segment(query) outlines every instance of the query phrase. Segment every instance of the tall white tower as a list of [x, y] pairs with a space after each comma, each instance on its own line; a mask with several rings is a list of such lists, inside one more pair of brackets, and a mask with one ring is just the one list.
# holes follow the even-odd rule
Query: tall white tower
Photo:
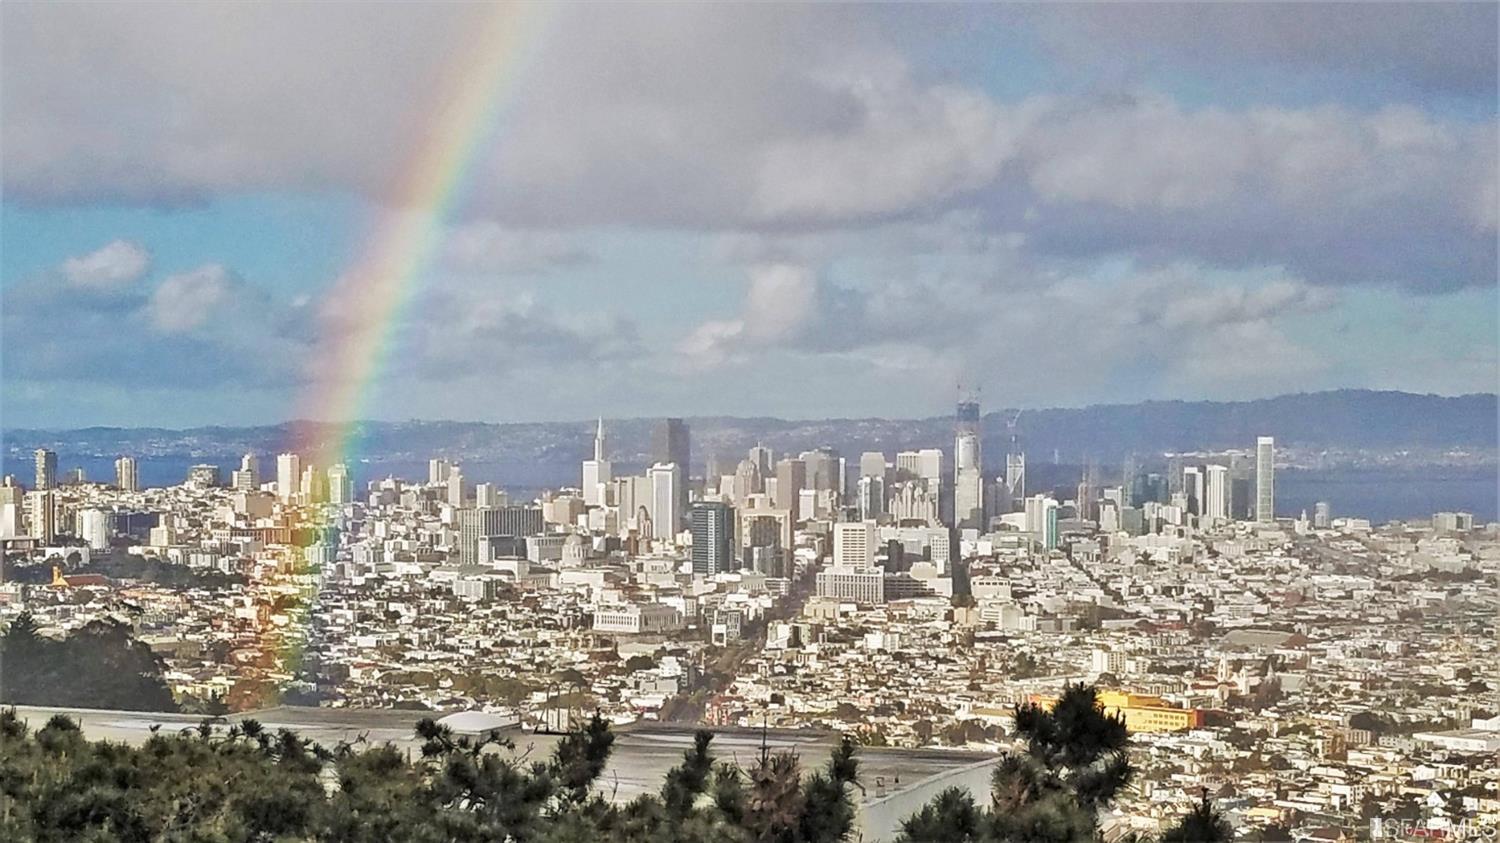
[[131, 456], [121, 456], [115, 461], [116, 479], [116, 486], [123, 491], [132, 492], [139, 490], [138, 471], [137, 461]]
[[1212, 521], [1220, 522], [1229, 521], [1229, 502], [1230, 496], [1228, 467], [1223, 465], [1207, 465], [1206, 493], [1203, 514]]
[[596, 430], [596, 435], [594, 439], [593, 459], [582, 462], [582, 481], [581, 486], [585, 504], [589, 506], [603, 506], [606, 501], [606, 490], [612, 478], [612, 465], [606, 457], [606, 442], [602, 419], [600, 417]]
[[677, 485], [680, 476], [678, 467], [672, 463], [657, 463], [649, 469], [651, 504], [649, 512], [653, 527], [653, 538], [660, 540], [670, 540], [676, 534], [681, 518]]
[[277, 493], [282, 502], [290, 501], [298, 491], [302, 473], [300, 458], [296, 453], [284, 453], [277, 456]]

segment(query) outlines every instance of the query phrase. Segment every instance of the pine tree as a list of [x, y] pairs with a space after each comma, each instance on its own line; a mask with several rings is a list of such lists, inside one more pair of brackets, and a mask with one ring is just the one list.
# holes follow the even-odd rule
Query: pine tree
[[1162, 835], [1159, 843], [1228, 843], [1233, 840], [1233, 830], [1227, 821], [1213, 806], [1205, 789], [1202, 794], [1200, 802], [1193, 807], [1190, 812]]

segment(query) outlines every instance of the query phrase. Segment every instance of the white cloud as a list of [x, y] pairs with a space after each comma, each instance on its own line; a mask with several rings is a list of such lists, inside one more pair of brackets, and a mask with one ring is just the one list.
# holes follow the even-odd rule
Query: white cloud
[[750, 272], [750, 285], [746, 299], [744, 322], [746, 338], [758, 342], [772, 342], [797, 336], [814, 316], [819, 293], [818, 280], [813, 272], [805, 267], [786, 264], [773, 264], [753, 267]]
[[165, 278], [152, 294], [147, 310], [150, 323], [156, 330], [170, 334], [191, 332], [203, 327], [221, 315], [222, 307], [230, 299], [232, 282], [228, 270], [221, 265], [213, 264]]
[[210, 264], [168, 276], [153, 287], [138, 285], [125, 292], [57, 284], [48, 274], [22, 280], [0, 291], [0, 332], [5, 363], [4, 382], [110, 385], [148, 381], [164, 388], [269, 388], [283, 391], [301, 383], [301, 362], [307, 359], [313, 333], [307, 307], [289, 307], [219, 264]]
[[65, 259], [61, 268], [64, 277], [71, 283], [79, 286], [103, 289], [122, 287], [138, 281], [149, 269], [151, 258], [149, 252], [139, 244], [117, 239], [90, 253]]
[[1081, 394], [1135, 388], [1147, 394], [1233, 394], [1236, 389], [1258, 392], [1273, 388], [1279, 377], [1315, 382], [1328, 364], [1289, 336], [1285, 321], [1290, 316], [1324, 310], [1336, 302], [1327, 290], [1275, 271], [1231, 276], [1187, 263], [1105, 277], [1038, 270], [1030, 277], [995, 281], [931, 276], [845, 284], [828, 282], [806, 266], [757, 267], [750, 273], [743, 307], [733, 318], [703, 321], [679, 347], [692, 371], [720, 369], [736, 374], [744, 367], [778, 366], [781, 370], [806, 370], [838, 364], [864, 370], [863, 388], [926, 389], [937, 383], [949, 392], [958, 380], [1033, 401], [1076, 401]]

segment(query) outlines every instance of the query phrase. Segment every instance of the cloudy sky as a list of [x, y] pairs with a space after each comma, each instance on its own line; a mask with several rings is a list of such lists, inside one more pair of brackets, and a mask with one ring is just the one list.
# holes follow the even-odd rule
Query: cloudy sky
[[979, 387], [988, 406], [1053, 406], [1163, 398], [1241, 398], [1337, 387], [1391, 388], [1451, 394], [1497, 389], [1497, 5], [875, 6], [574, 5], [534, 17], [448, 207], [411, 207], [400, 188], [471, 63], [465, 56], [491, 10], [471, 4], [5, 4], [0, 10], [0, 148], [4, 190], [0, 277], [0, 396], [6, 426], [257, 424], [296, 415], [361, 288], [344, 280], [393, 214], [442, 214], [433, 250], [411, 279], [362, 415], [507, 421], [641, 415], [922, 416], [946, 411], [959, 383]]

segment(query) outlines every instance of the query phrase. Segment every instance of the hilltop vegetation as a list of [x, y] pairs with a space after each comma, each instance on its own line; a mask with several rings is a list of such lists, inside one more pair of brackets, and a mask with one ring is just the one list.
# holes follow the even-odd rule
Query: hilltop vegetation
[[92, 622], [59, 640], [41, 636], [31, 616], [24, 614], [11, 623], [0, 637], [0, 702], [25, 705], [155, 711], [175, 711], [178, 707], [161, 675], [162, 664], [147, 645], [134, 639], [125, 624], [101, 620]]
[[[767, 752], [746, 768], [714, 757], [711, 732], [701, 731], [656, 791], [619, 805], [601, 795], [600, 780], [615, 738], [599, 717], [562, 739], [547, 758], [531, 759], [495, 733], [470, 740], [427, 718], [416, 724], [421, 753], [413, 758], [390, 745], [343, 744], [325, 748], [284, 729], [274, 733], [248, 718], [219, 731], [208, 722], [180, 734], [154, 733], [139, 747], [88, 741], [70, 719], [59, 715], [34, 732], [10, 709], [0, 713], [0, 839], [40, 841], [254, 841], [535, 841], [539, 843], [831, 843], [852, 838], [860, 771], [856, 745], [846, 737], [822, 766], [808, 773], [795, 753]], [[1098, 814], [1131, 779], [1123, 723], [1099, 710], [1092, 688], [1070, 687], [1052, 712], [1028, 705], [1017, 709], [1017, 729], [1027, 748], [1000, 760], [990, 807], [981, 809], [966, 792], [947, 790], [903, 824], [904, 843], [997, 843], [1001, 841], [1095, 841]], [[1206, 802], [1162, 837], [1177, 843], [1229, 840], [1223, 820]]]

